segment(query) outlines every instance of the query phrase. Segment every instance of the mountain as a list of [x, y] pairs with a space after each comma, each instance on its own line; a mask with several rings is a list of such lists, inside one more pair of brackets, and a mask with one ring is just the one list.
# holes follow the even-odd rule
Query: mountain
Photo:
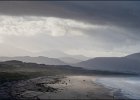
[[47, 75], [51, 76], [54, 75], [135, 75], [131, 73], [120, 73], [116, 72], [102, 71], [93, 70], [89, 70], [79, 67], [75, 67], [67, 65], [47, 65], [43, 64], [29, 63], [24, 62], [15, 60], [11, 60], [11, 61], [0, 62], [0, 83], [3, 79], [4, 80], [8, 81], [7, 78], [13, 79], [14, 78], [18, 78], [20, 79], [25, 78], [21, 76], [31, 77], [33, 76], [35, 77]]
[[54, 58], [50, 58], [41, 56], [37, 57], [24, 56], [21, 56], [17, 57], [0, 57], [0, 61], [6, 61], [13, 60], [17, 60], [25, 62], [29, 62], [41, 64], [52, 65], [68, 65], [66, 63], [58, 59]]
[[75, 64], [75, 66], [80, 67], [87, 68], [85, 69], [99, 70], [110, 71], [123, 72], [127, 72], [140, 73], [140, 53], [136, 53], [136, 54], [129, 55], [124, 57], [99, 57], [95, 58], [80, 62], [80, 63]]
[[72, 65], [76, 63], [78, 63], [89, 59], [91, 58], [81, 55], [66, 55], [68, 56], [57, 58], [64, 62], [69, 64]]
[[126, 56], [126, 58], [136, 60], [140, 61], [140, 53], [136, 53]]
[[71, 57], [62, 57], [58, 59], [60, 59], [60, 60], [66, 63], [71, 64], [78, 63], [82, 61], [82, 60]]
[[69, 63], [70, 58], [71, 59], [75, 59], [83, 61], [86, 60], [88, 60], [90, 58], [82, 55], [70, 55], [58, 50], [52, 50], [50, 51], [45, 51], [37, 53], [37, 55], [45, 56], [51, 58], [60, 58], [61, 60], [61, 57], [63, 61], [63, 58], [69, 59], [69, 60], [65, 61], [67, 62], [68, 61]]
[[[41, 56], [36, 57], [24, 56], [10, 57], [0, 57], [0, 61], [4, 61], [15, 60], [26, 62], [38, 63], [39, 64], [54, 65], [65, 65], [77, 63], [85, 60], [88, 59], [89, 58], [81, 55], [74, 55], [70, 56], [72, 55], [68, 55], [64, 57], [54, 58], [47, 57]], [[80, 60], [83, 59], [84, 59], [84, 60]]]
[[71, 55], [67, 56], [70, 57], [84, 61], [89, 59], [91, 58], [81, 55]]

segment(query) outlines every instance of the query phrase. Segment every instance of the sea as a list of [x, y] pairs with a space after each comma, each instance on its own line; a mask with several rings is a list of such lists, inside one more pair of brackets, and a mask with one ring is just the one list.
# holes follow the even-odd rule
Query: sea
[[[113, 91], [117, 91], [118, 93], [123, 95], [124, 98], [122, 98], [123, 100], [126, 96], [126, 98], [133, 99], [140, 99], [140, 77], [100, 77], [96, 79], [96, 81], [97, 83], [102, 85], [108, 88]], [[117, 98], [121, 99], [122, 96], [119, 97], [119, 95]], [[116, 95], [117, 97], [116, 93], [114, 96]]]

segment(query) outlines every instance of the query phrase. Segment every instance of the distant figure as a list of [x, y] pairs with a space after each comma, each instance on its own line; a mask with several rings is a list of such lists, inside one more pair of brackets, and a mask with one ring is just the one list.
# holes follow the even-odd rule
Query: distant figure
[[70, 80], [69, 81], [70, 83]]
[[84, 79], [83, 81], [85, 81]]

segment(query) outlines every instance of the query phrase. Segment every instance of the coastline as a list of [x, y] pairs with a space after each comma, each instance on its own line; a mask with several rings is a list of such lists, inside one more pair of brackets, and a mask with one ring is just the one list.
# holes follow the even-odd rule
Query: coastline
[[[20, 82], [13, 86], [12, 91], [13, 91], [12, 94], [17, 99], [35, 99], [33, 100], [40, 99], [40, 100], [47, 99], [114, 99], [114, 96], [111, 90], [109, 89], [100, 84], [98, 84], [94, 81], [96, 81], [96, 76], [68, 76], [64, 77], [56, 76], [54, 77], [42, 77], [33, 79], [26, 81]], [[50, 91], [46, 91], [49, 89], [50, 89]]]

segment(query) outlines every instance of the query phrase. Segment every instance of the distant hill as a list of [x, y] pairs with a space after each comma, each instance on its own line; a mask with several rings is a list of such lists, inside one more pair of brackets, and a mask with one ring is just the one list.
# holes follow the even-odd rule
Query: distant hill
[[0, 57], [0, 61], [4, 61], [15, 60], [26, 62], [38, 63], [39, 64], [53, 65], [68, 65], [66, 63], [58, 59], [54, 58], [50, 58], [41, 56], [37, 57], [23, 56], [19, 57]]
[[[38, 52], [37, 55], [44, 56], [51, 58], [64, 58], [65, 57], [77, 59], [82, 61], [87, 60], [90, 58], [82, 55], [71, 55], [58, 50], [50, 50], [52, 51], [48, 51]], [[70, 60], [70, 59], [69, 58], [69, 60]], [[68, 61], [68, 60], [67, 59], [67, 61]]]
[[90, 58], [80, 55], [68, 55], [68, 56], [56, 58], [45, 57], [43, 56], [36, 57], [24, 56], [10, 57], [0, 57], [0, 61], [4, 61], [15, 60], [26, 62], [38, 63], [39, 64], [54, 65], [66, 65], [76, 63], [89, 59]]
[[[7, 78], [6, 77], [5, 75], [10, 75], [15, 74], [13, 75], [20, 78], [22, 78], [16, 75], [17, 73], [21, 75], [31, 76], [34, 75], [32, 76], [45, 75], [76, 75], [78, 74], [83, 75], [87, 74], [85, 75], [94, 75], [92, 74], [97, 75], [132, 75], [132, 73], [122, 73], [106, 71], [89, 70], [79, 67], [74, 67], [67, 65], [47, 65], [43, 64], [29, 63], [22, 62], [20, 61], [12, 60], [10, 61], [0, 62], [0, 82], [1, 80], [1, 74], [2, 72], [2, 77], [3, 77]], [[5, 73], [4, 76], [3, 75], [3, 73]]]
[[125, 57], [99, 57], [87, 60], [88, 61], [83, 61], [79, 63], [75, 64], [75, 66], [82, 67], [87, 69], [96, 70], [112, 71], [121, 72], [127, 72], [140, 73], [140, 53], [136, 53], [136, 54], [129, 55]]
[[70, 64], [78, 63], [82, 61], [82, 60], [70, 57], [60, 57], [62, 58], [57, 58], [64, 62]]
[[[48, 76], [63, 75], [70, 75], [73, 74], [71, 75], [83, 74], [81, 75], [86, 74], [91, 74], [92, 72], [93, 71], [89, 71], [81, 68], [68, 66], [69, 65], [47, 65], [43, 64], [29, 63], [22, 62], [20, 61], [12, 60], [10, 61], [0, 62], [0, 84], [8, 81], [8, 82], [12, 81], [16, 81], [21, 80], [28, 79], [36, 77], [44, 76]], [[115, 74], [114, 72], [113, 74]], [[116, 74], [118, 74], [117, 72]]]
[[129, 55], [124, 58], [126, 58], [136, 60], [140, 61], [140, 53], [135, 53], [130, 55]]
[[89, 59], [91, 58], [81, 55], [71, 55], [67, 57], [70, 57], [84, 61]]

